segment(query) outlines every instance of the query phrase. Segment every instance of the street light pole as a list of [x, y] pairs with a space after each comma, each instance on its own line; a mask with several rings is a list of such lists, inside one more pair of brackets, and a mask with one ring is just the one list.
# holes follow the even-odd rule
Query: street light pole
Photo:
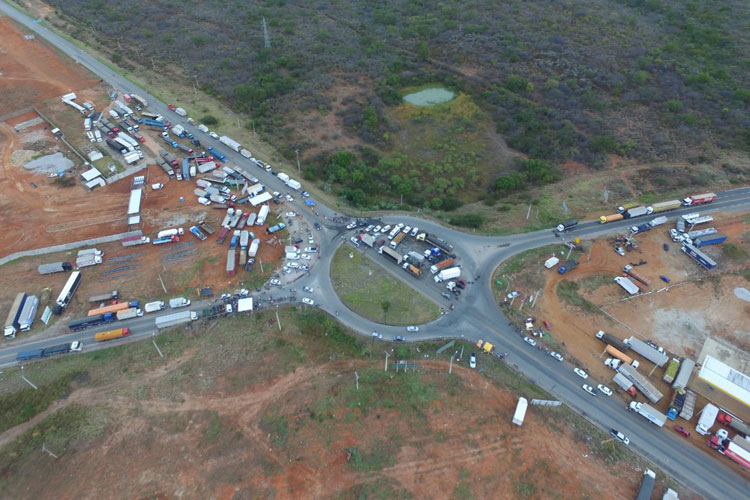
[[385, 360], [384, 371], [387, 371], [388, 364], [388, 359], [389, 355], [388, 351], [384, 351], [385, 353]]
[[298, 172], [302, 171], [301, 170], [300, 162], [299, 157], [299, 150], [297, 149], [295, 150], [296, 156], [296, 157], [298, 168]]

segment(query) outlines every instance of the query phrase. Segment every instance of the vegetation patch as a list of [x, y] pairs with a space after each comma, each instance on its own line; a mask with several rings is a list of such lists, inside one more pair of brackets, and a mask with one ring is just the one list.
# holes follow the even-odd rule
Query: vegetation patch
[[331, 265], [331, 277], [334, 288], [344, 304], [355, 312], [373, 321], [395, 325], [405, 325], [422, 324], [430, 321], [438, 316], [438, 309], [436, 305], [417, 291], [393, 277], [379, 265], [360, 253], [345, 245], [337, 250]]
[[559, 298], [570, 305], [581, 309], [585, 312], [596, 314], [603, 314], [601, 310], [594, 304], [583, 297], [579, 292], [580, 286], [578, 283], [570, 281], [563, 281], [557, 285], [556, 292]]

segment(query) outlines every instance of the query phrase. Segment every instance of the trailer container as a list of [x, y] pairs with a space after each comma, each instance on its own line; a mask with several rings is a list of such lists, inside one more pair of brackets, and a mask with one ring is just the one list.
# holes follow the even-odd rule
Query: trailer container
[[620, 351], [612, 345], [606, 345], [605, 351], [612, 356], [620, 360], [625, 363], [632, 365], [634, 360], [630, 357]]
[[616, 209], [616, 212], [621, 214], [630, 209], [640, 206], [642, 204], [639, 202], [630, 202], [620, 206]]
[[681, 207], [682, 203], [680, 200], [671, 200], [667, 201], [661, 202], [651, 205], [652, 213], [658, 213], [675, 209]]
[[37, 313], [39, 302], [38, 296], [30, 295], [32, 296], [27, 296], [20, 314], [18, 323], [21, 331], [28, 331], [30, 330]]
[[113, 289], [113, 291], [89, 297], [88, 302], [91, 303], [100, 303], [106, 301], [115, 299], [119, 299], [119, 291]]
[[696, 426], [696, 430], [699, 434], [704, 435], [710, 434], [710, 430], [715, 423], [719, 410], [715, 405], [708, 403], [701, 411], [699, 420]]
[[68, 305], [79, 285], [81, 280], [81, 275], [80, 271], [73, 271], [70, 275], [65, 285], [61, 291], [56, 301], [53, 311], [56, 314], [60, 315]]
[[204, 174], [216, 169], [217, 167], [216, 163], [212, 161], [207, 161], [209, 162], [199, 162], [197, 167], [199, 173]]
[[268, 205], [262, 205], [258, 213], [256, 222], [254, 223], [259, 226], [260, 226], [265, 224], [267, 216], [268, 216], [270, 209]]
[[97, 333], [94, 338], [95, 341], [103, 341], [115, 339], [127, 336], [129, 335], [129, 328], [119, 328], [115, 329]]
[[633, 383], [628, 378], [621, 374], [622, 373], [616, 372], [613, 378], [613, 382], [627, 392], [633, 396], [635, 396], [635, 388]]
[[234, 276], [235, 272], [236, 254], [236, 248], [230, 248], [227, 253], [226, 274], [229, 277]]
[[221, 136], [219, 139], [220, 142], [236, 152], [240, 152], [241, 148], [242, 148], [241, 144], [234, 140], [226, 136]]
[[619, 276], [614, 278], [614, 281], [618, 284], [624, 289], [631, 295], [635, 295], [640, 291], [638, 287], [629, 279], [626, 277]]
[[75, 319], [68, 323], [69, 330], [77, 331], [89, 328], [103, 324], [112, 322], [116, 320], [115, 314], [110, 312], [111, 313], [101, 314]]
[[135, 246], [143, 244], [147, 244], [151, 242], [151, 238], [144, 236], [131, 236], [133, 237], [128, 237], [121, 240], [122, 245], [125, 247]]
[[596, 335], [597, 338], [601, 340], [607, 344], [611, 345], [623, 353], [627, 352], [631, 348], [624, 341], [611, 334], [606, 333], [600, 330]]
[[663, 381], [670, 384], [673, 382], [676, 375], [680, 366], [680, 361], [676, 358], [672, 358], [669, 363], [666, 369], [663, 377]]
[[691, 229], [695, 227], [696, 226], [708, 223], [713, 222], [714, 218], [711, 216], [699, 216], [701, 217], [694, 218], [687, 222], [691, 227]]
[[109, 312], [115, 313], [119, 311], [133, 307], [139, 307], [139, 301], [132, 301], [130, 302], [122, 302], [90, 310], [88, 313], [88, 316], [95, 316], [101, 314], [105, 314]]
[[159, 245], [166, 244], [179, 241], [179, 237], [177, 236], [165, 236], [167, 237], [157, 238], [152, 241], [153, 246], [154, 245]]
[[629, 403], [628, 408], [629, 410], [639, 414], [658, 427], [662, 427], [668, 418], [663, 414], [654, 408], [645, 403], [637, 402], [634, 401]]
[[226, 227], [227, 226], [222, 226], [217, 236], [217, 243], [219, 244], [223, 244], [228, 234], [229, 234], [230, 228]]
[[661, 368], [663, 366], [669, 361], [669, 357], [665, 353], [661, 352], [645, 342], [631, 336], [627, 342], [630, 345], [631, 349]]
[[716, 193], [709, 192], [688, 197], [683, 200], [683, 205], [690, 206], [708, 203], [714, 201], [717, 197]]
[[623, 214], [619, 213], [615, 214], [613, 214], [604, 216], [600, 216], [599, 220], [602, 224], [616, 221], [621, 220], [624, 218]]
[[117, 311], [116, 316], [119, 321], [130, 319], [137, 317], [143, 316], [144, 313], [141, 309], [133, 307], [133, 308], [124, 309], [124, 310]]
[[[142, 106], [144, 107], [148, 107], [148, 102], [142, 97], [138, 95], [134, 94], [131, 93], [130, 95], [133, 100], [134, 100]], [[141, 113], [145, 116], [147, 114], [145, 113]]]
[[618, 372], [630, 380], [643, 395], [655, 404], [662, 399], [663, 395], [646, 377], [641, 374], [633, 367], [627, 364], [621, 364], [618, 368]]
[[16, 296], [6, 319], [4, 327], [4, 338], [15, 338], [16, 333], [20, 329], [19, 320], [26, 298], [26, 294], [20, 291]]
[[41, 358], [43, 355], [43, 349], [32, 349], [30, 350], [19, 351], [16, 356], [16, 361], [24, 361], [32, 359]]
[[299, 191], [301, 188], [301, 183], [293, 179], [290, 179], [287, 183], [288, 186], [292, 189], [296, 191]]
[[681, 411], [679, 417], [687, 421], [691, 420], [693, 416], [694, 412], [695, 405], [697, 397], [695, 393], [690, 390], [686, 390], [686, 397]]
[[686, 398], [686, 392], [682, 389], [678, 389], [674, 391], [668, 407], [667, 418], [673, 421], [675, 420], [682, 409]]
[[720, 233], [712, 234], [701, 236], [693, 240], [694, 246], [698, 248], [705, 246], [723, 243], [727, 238], [726, 234]]
[[451, 280], [460, 277], [461, 273], [461, 269], [458, 267], [453, 267], [451, 268], [443, 269], [434, 276], [433, 280], [437, 283], [444, 281]]
[[678, 373], [672, 385], [673, 388], [676, 389], [681, 388], [686, 389], [694, 368], [696, 363], [691, 359], [687, 358], [683, 358], [682, 362], [679, 369]]
[[656, 476], [654, 472], [649, 469], [645, 469], [643, 477], [642, 482], [637, 495], [636, 500], [650, 500], [653, 492], [655, 481]]
[[174, 313], [168, 315], [160, 316], [155, 319], [155, 324], [158, 329], [170, 327], [194, 321], [198, 319], [197, 312], [187, 310]]
[[267, 229], [267, 232], [272, 234], [280, 230], [285, 228], [287, 226], [283, 223], [280, 223]]
[[397, 265], [401, 265], [402, 261], [402, 255], [401, 255], [389, 248], [385, 246], [381, 247], [381, 253], [385, 256], [393, 260]]
[[238, 299], [237, 304], [237, 312], [253, 312], [253, 300], [250, 296], [245, 298]]
[[73, 268], [71, 264], [67, 262], [58, 262], [54, 263], [41, 264], [38, 268], [38, 272], [43, 275], [56, 273], [61, 272], [71, 271]]
[[254, 239], [253, 239], [250, 245], [248, 252], [247, 252], [249, 257], [254, 258], [257, 254], [261, 240], [257, 238], [256, 238]]
[[685, 242], [682, 246], [681, 250], [687, 255], [700, 265], [706, 269], [710, 270], [716, 267], [717, 263], [696, 247]]
[[524, 420], [528, 405], [528, 400], [523, 397], [519, 397], [516, 409], [515, 410], [514, 415], [512, 419], [512, 423], [519, 426], [522, 426]]
[[436, 274], [443, 269], [447, 268], [451, 266], [455, 263], [455, 258], [447, 258], [435, 264], [430, 267], [430, 271], [432, 274]]
[[712, 227], [711, 228], [707, 228], [699, 230], [690, 231], [686, 233], [691, 240], [695, 240], [697, 238], [714, 234], [718, 233], [717, 232], [716, 228]]
[[424, 242], [431, 246], [439, 248], [447, 253], [451, 253], [453, 250], [453, 245], [439, 237], [429, 234], [425, 234]]
[[643, 216], [651, 213], [650, 207], [642, 206], [632, 208], [626, 211], [622, 215], [626, 218], [633, 218]]

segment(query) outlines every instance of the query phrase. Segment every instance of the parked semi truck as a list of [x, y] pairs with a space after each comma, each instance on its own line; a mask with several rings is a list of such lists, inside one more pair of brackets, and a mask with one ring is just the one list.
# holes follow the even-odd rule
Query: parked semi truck
[[668, 356], [663, 352], [661, 352], [645, 342], [631, 336], [626, 342], [630, 345], [631, 349], [655, 364], [660, 367], [664, 366], [669, 360]]
[[661, 202], [651, 205], [652, 213], [658, 213], [671, 210], [682, 207], [682, 202], [679, 200], [670, 200], [668, 201]]
[[236, 152], [240, 152], [242, 148], [241, 144], [227, 136], [221, 136], [219, 139], [220, 142]]
[[631, 347], [622, 340], [613, 335], [604, 332], [600, 330], [596, 335], [596, 339], [597, 338], [601, 340], [607, 344], [611, 345], [617, 349], [622, 352], [627, 352]]
[[83, 345], [80, 341], [74, 341], [74, 342], [62, 344], [46, 348], [21, 351], [17, 354], [16, 361], [24, 361], [37, 358], [41, 358], [49, 356], [71, 352], [81, 352]]
[[709, 439], [708, 442], [709, 447], [716, 450], [739, 465], [746, 470], [750, 470], [750, 452], [749, 452], [728, 438], [728, 433], [722, 429]]
[[666, 369], [663, 377], [663, 381], [670, 384], [674, 381], [675, 376], [676, 376], [680, 366], [680, 361], [676, 358], [672, 358], [669, 363]]
[[430, 271], [432, 274], [436, 274], [442, 270], [451, 266], [455, 263], [455, 258], [449, 258], [444, 260], [443, 260], [430, 267]]
[[226, 271], [226, 275], [229, 277], [234, 276], [235, 272], [236, 258], [236, 248], [230, 248], [227, 253]]
[[667, 419], [666, 415], [663, 414], [654, 408], [645, 403], [637, 402], [629, 402], [628, 408], [629, 410], [639, 414], [651, 422], [659, 427], [663, 426]]
[[130, 302], [122, 302], [90, 310], [88, 313], [88, 316], [95, 316], [101, 314], [105, 314], [110, 312], [115, 313], [119, 311], [133, 307], [139, 307], [139, 301], [132, 301]]
[[6, 319], [4, 327], [4, 338], [15, 338], [16, 333], [20, 329], [19, 320], [26, 297], [26, 293], [20, 292], [16, 296]]
[[130, 319], [137, 317], [143, 316], [143, 311], [139, 308], [130, 308], [121, 310], [116, 313], [116, 316], [119, 321]]
[[54, 263], [41, 264], [38, 268], [39, 274], [43, 275], [56, 273], [61, 272], [71, 271], [73, 268], [71, 264], [67, 262], [56, 262]]
[[443, 269], [436, 274], [432, 279], [437, 283], [458, 278], [461, 274], [461, 269], [458, 267], [453, 267], [451, 268]]
[[165, 302], [161, 301], [155, 301], [147, 303], [144, 306], [144, 311], [147, 313], [156, 312], [164, 309], [165, 307]]
[[636, 389], [634, 385], [630, 380], [620, 373], [618, 371], [613, 378], [613, 382], [624, 390], [633, 397], [637, 396], [636, 395]]
[[696, 430], [699, 434], [704, 435], [710, 434], [710, 430], [715, 423], [719, 410], [715, 405], [708, 403], [701, 411], [699, 420], [696, 426]]
[[109, 292], [92, 296], [88, 298], [89, 303], [100, 303], [108, 300], [119, 299], [119, 290], [114, 290]]
[[110, 312], [108, 313], [85, 317], [72, 320], [68, 325], [69, 329], [73, 331], [78, 331], [103, 324], [112, 322], [116, 320], [116, 316], [115, 313]]
[[653, 471], [649, 469], [645, 469], [642, 479], [642, 482], [637, 495], [636, 500], [650, 500], [654, 489], [656, 475]]
[[129, 335], [129, 328], [119, 328], [115, 329], [97, 333], [94, 338], [95, 341], [103, 341], [110, 340], [123, 337]]
[[643, 395], [652, 403], [656, 404], [662, 399], [663, 395], [648, 379], [637, 371], [637, 369], [627, 364], [621, 364], [618, 368], [618, 372], [630, 380]]
[[644, 206], [638, 206], [625, 211], [622, 215], [626, 218], [633, 218], [643, 216], [651, 213], [651, 208]]
[[698, 237], [693, 240], [693, 245], [698, 248], [710, 245], [718, 244], [722, 243], [727, 240], [727, 236], [724, 233], [716, 233], [710, 234]]
[[673, 421], [677, 418], [683, 407], [686, 399], [686, 392], [682, 389], [678, 389], [674, 391], [668, 407], [667, 418]]
[[710, 203], [716, 199], [717, 195], [712, 192], [708, 192], [710, 193], [705, 193], [696, 195], [683, 199], [683, 206], [691, 206], [703, 204]]
[[30, 331], [37, 313], [38, 307], [40, 302], [38, 297], [34, 295], [29, 295], [26, 299], [22, 308], [18, 323], [21, 331]]
[[175, 326], [197, 320], [198, 316], [196, 312], [187, 310], [174, 313], [168, 315], [160, 316], [155, 319], [155, 326], [160, 329]]

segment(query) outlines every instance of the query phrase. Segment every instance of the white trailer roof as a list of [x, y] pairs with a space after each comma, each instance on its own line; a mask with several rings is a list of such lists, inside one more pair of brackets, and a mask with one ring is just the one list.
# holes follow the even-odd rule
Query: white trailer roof
[[698, 374], [698, 378], [730, 396], [746, 406], [750, 406], [750, 377], [713, 357], [707, 355]]
[[142, 188], [139, 188], [131, 190], [127, 215], [134, 215], [140, 213], [140, 209], [142, 193]]
[[106, 184], [103, 178], [99, 177], [95, 179], [85, 183], [85, 184], [88, 189], [92, 189], [98, 186], [103, 187], [106, 185]]
[[82, 173], [81, 176], [82, 177], [84, 181], [88, 182], [96, 178], [101, 176], [101, 173], [95, 168], [91, 168], [91, 169]]
[[269, 192], [265, 192], [257, 196], [250, 198], [250, 202], [254, 207], [271, 200], [272, 196]]

